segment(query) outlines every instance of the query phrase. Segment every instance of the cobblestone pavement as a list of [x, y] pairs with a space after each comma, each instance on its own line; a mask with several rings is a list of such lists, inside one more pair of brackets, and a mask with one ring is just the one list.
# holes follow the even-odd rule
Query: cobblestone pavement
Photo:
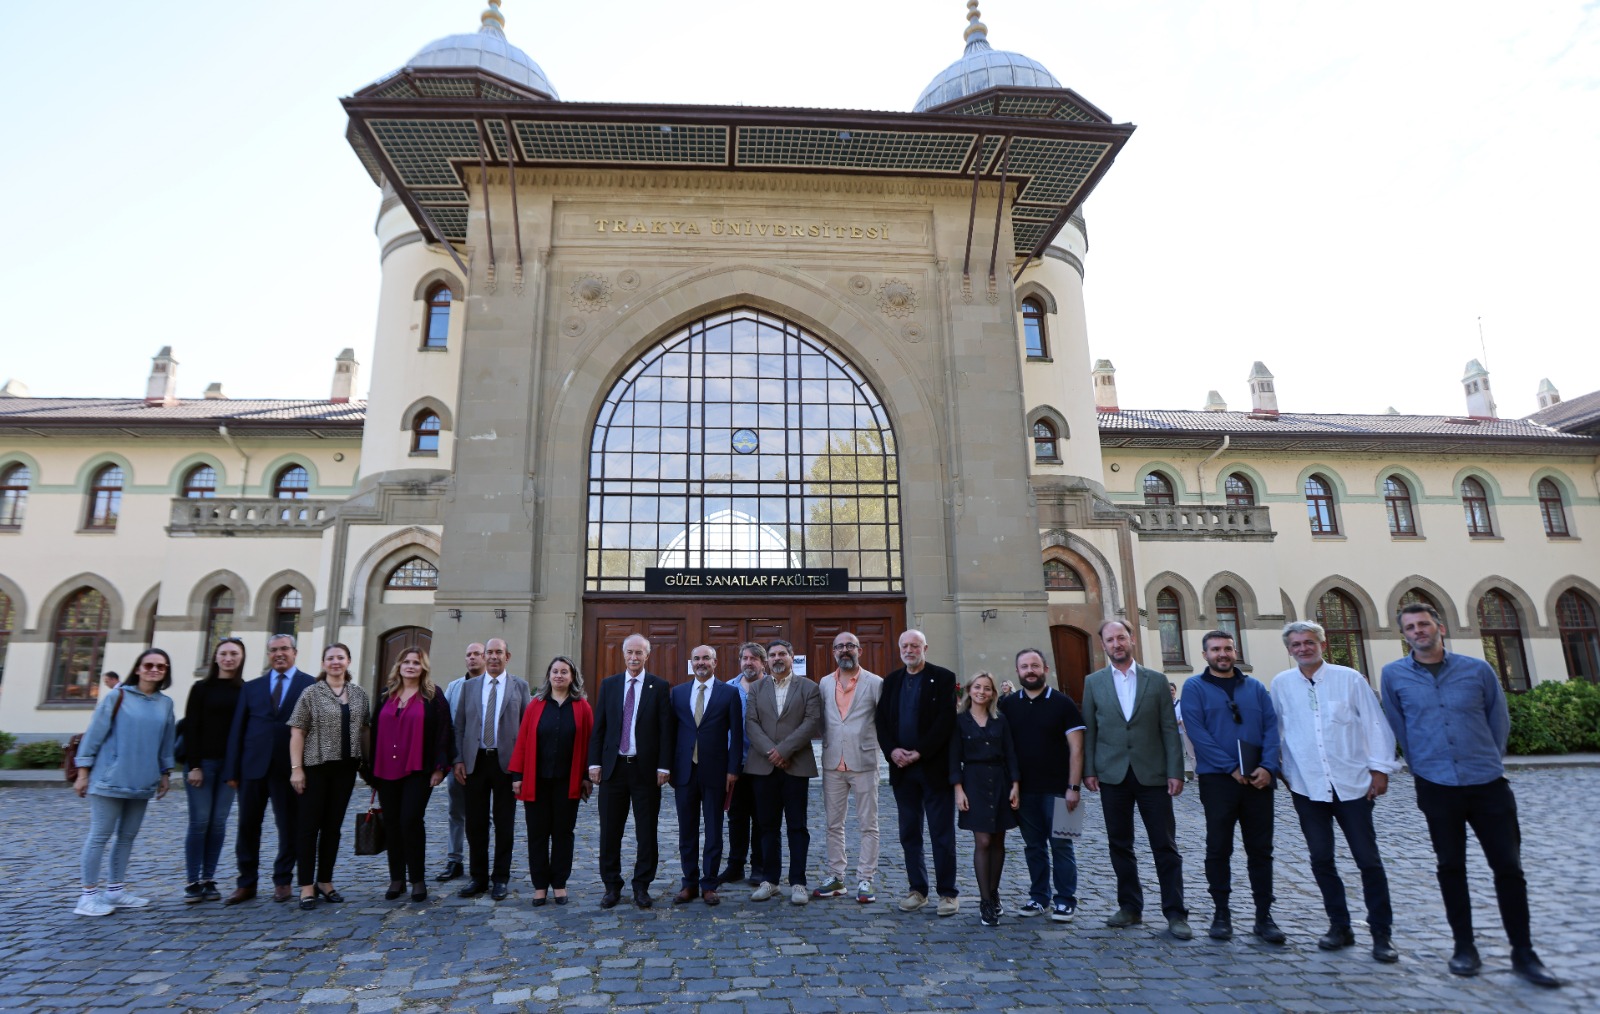
[[[730, 890], [719, 908], [665, 903], [678, 885], [671, 789], [663, 806], [663, 863], [654, 910], [598, 908], [595, 808], [582, 808], [571, 906], [532, 909], [525, 875], [504, 903], [435, 894], [423, 905], [381, 900], [388, 876], [382, 858], [354, 858], [346, 840], [337, 881], [351, 901], [306, 913], [264, 899], [234, 908], [180, 902], [185, 806], [180, 792], [151, 806], [129, 878], [153, 906], [96, 920], [74, 916], [78, 854], [87, 825], [87, 805], [64, 789], [0, 789], [0, 917], [10, 929], [0, 939], [0, 1008], [33, 1010], [362, 1011], [651, 1009], [652, 1013], [979, 1010], [1251, 1011], [1600, 1010], [1600, 977], [1593, 954], [1600, 924], [1600, 880], [1592, 871], [1600, 849], [1600, 769], [1516, 771], [1537, 944], [1545, 962], [1569, 983], [1559, 992], [1540, 991], [1512, 976], [1486, 867], [1474, 849], [1471, 875], [1485, 975], [1464, 981], [1446, 973], [1450, 941], [1432, 871], [1432, 858], [1409, 776], [1398, 776], [1379, 810], [1380, 836], [1394, 891], [1400, 965], [1374, 965], [1360, 927], [1357, 948], [1329, 955], [1314, 946], [1326, 924], [1287, 797], [1278, 798], [1277, 919], [1291, 937], [1286, 948], [1268, 948], [1247, 935], [1225, 944], [1204, 938], [1211, 911], [1201, 868], [1204, 824], [1193, 786], [1178, 801], [1178, 827], [1196, 940], [1180, 944], [1160, 932], [1159, 920], [1121, 932], [1103, 928], [1115, 900], [1098, 801], [1092, 798], [1080, 861], [1080, 914], [1070, 925], [1008, 917], [992, 930], [978, 926], [970, 872], [970, 836], [958, 832], [964, 904], [954, 918], [899, 913], [894, 903], [905, 891], [891, 792], [881, 787], [885, 856], [877, 905], [857, 905], [850, 896], [798, 907], [781, 900], [751, 903], [747, 889]], [[1014, 832], [1002, 892], [1013, 913], [1024, 898], [1021, 841]], [[430, 811], [430, 843], [442, 842], [446, 811], [442, 791]], [[1359, 913], [1359, 881], [1341, 843], [1341, 868]], [[812, 829], [821, 828], [819, 786], [812, 791]], [[1154, 876], [1141, 845], [1148, 894], [1154, 897]], [[1235, 887], [1244, 890], [1243, 856], [1235, 858]], [[810, 861], [815, 871], [823, 842], [816, 832]]]

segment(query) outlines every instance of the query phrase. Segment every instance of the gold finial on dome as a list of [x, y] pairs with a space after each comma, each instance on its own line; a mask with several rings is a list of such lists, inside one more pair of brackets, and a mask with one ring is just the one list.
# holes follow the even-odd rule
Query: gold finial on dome
[[482, 23], [481, 31], [503, 32], [505, 21], [503, 14], [499, 10], [502, 0], [487, 0], [489, 7], [482, 12], [480, 19]]
[[986, 40], [987, 29], [980, 19], [981, 17], [978, 0], [968, 0], [967, 4], [968, 12], [967, 19], [969, 23], [963, 34], [963, 40], [969, 44], [975, 40]]

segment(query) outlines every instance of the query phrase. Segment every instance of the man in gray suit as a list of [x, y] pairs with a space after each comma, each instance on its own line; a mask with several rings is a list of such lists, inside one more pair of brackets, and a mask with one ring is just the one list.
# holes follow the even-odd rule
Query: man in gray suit
[[818, 774], [812, 739], [822, 732], [822, 703], [817, 684], [792, 672], [792, 644], [780, 638], [767, 645], [770, 674], [762, 678], [749, 693], [749, 707], [745, 714], [745, 732], [748, 749], [744, 773], [754, 779], [758, 821], [761, 837], [762, 882], [751, 898], [760, 902], [777, 895], [781, 861], [780, 828], [786, 820], [790, 853], [789, 876], [792, 904], [803, 905], [809, 902], [806, 871], [810, 838], [806, 823], [810, 780]]
[[1166, 677], [1134, 662], [1132, 629], [1119, 619], [1104, 622], [1099, 634], [1110, 665], [1087, 676], [1082, 710], [1085, 726], [1084, 784], [1090, 791], [1101, 792], [1109, 848], [1118, 883], [1118, 909], [1105, 925], [1120, 929], [1142, 922], [1143, 895], [1134, 854], [1133, 810], [1137, 806], [1146, 830], [1161, 887], [1161, 904], [1171, 935], [1180, 940], [1192, 939], [1183, 897], [1182, 860], [1175, 843], [1175, 822], [1171, 799], [1183, 791], [1183, 752]]
[[863, 904], [876, 901], [874, 884], [880, 852], [878, 785], [880, 754], [876, 731], [876, 712], [882, 693], [883, 679], [860, 666], [861, 643], [853, 632], [843, 631], [835, 637], [832, 650], [838, 668], [821, 680], [819, 690], [823, 715], [822, 779], [826, 830], [826, 877], [813, 896], [823, 898], [845, 895], [846, 860], [844, 826], [850, 798], [854, 798], [861, 839], [857, 865], [858, 885], [856, 900]]
[[[507, 897], [514, 840], [516, 801], [508, 768], [513, 756], [522, 716], [532, 697], [527, 681], [506, 671], [511, 655], [505, 640], [494, 638], [485, 643], [485, 673], [462, 684], [455, 727], [457, 745], [456, 780], [466, 788], [466, 827], [469, 851], [469, 882], [457, 895], [468, 899], [488, 891], [496, 902]], [[491, 873], [488, 851], [491, 818], [495, 834], [495, 856]]]

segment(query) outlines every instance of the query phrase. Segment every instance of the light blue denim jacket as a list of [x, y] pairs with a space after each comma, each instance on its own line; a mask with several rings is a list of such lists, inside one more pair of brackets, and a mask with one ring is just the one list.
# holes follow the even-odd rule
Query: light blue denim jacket
[[162, 692], [147, 695], [129, 686], [122, 686], [101, 696], [78, 750], [76, 760], [78, 766], [91, 768], [88, 793], [115, 798], [153, 799], [158, 789], [161, 776], [175, 768], [175, 716], [172, 700]]

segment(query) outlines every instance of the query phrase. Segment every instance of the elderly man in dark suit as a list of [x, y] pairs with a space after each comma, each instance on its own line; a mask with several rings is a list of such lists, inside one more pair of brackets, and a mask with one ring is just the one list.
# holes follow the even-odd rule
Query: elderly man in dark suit
[[589, 779], [599, 787], [600, 834], [599, 867], [605, 890], [600, 907], [613, 908], [622, 899], [621, 842], [631, 806], [638, 846], [632, 881], [634, 903], [643, 910], [654, 905], [649, 890], [657, 871], [659, 859], [658, 834], [661, 788], [668, 780], [675, 736], [668, 681], [645, 670], [652, 645], [640, 634], [632, 634], [623, 641], [624, 672], [607, 677], [600, 684], [594, 704], [595, 724], [590, 740]]
[[1183, 896], [1182, 860], [1175, 843], [1175, 821], [1171, 799], [1183, 791], [1183, 752], [1166, 677], [1134, 662], [1132, 630], [1119, 619], [1103, 623], [1099, 634], [1110, 665], [1087, 676], [1082, 710], [1085, 727], [1084, 785], [1092, 792], [1101, 792], [1110, 853], [1118, 884], [1118, 910], [1105, 923], [1110, 928], [1122, 928], [1142, 922], [1143, 895], [1134, 854], [1133, 810], [1137, 806], [1146, 829], [1161, 888], [1162, 910], [1173, 938], [1192, 939]]
[[792, 672], [792, 643], [779, 639], [768, 644], [770, 674], [762, 678], [748, 694], [749, 702], [745, 718], [745, 735], [749, 747], [744, 774], [754, 780], [761, 841], [762, 882], [751, 897], [762, 902], [778, 894], [781, 856], [780, 829], [786, 820], [790, 853], [789, 876], [792, 904], [803, 905], [809, 902], [806, 871], [810, 837], [806, 824], [810, 780], [819, 774], [811, 739], [822, 734], [822, 700], [816, 683]]
[[[495, 637], [485, 642], [485, 672], [464, 682], [459, 694], [455, 726], [457, 758], [454, 771], [457, 782], [465, 787], [466, 830], [469, 856], [467, 885], [457, 892], [460, 897], [471, 898], [488, 891], [495, 902], [508, 897], [516, 814], [516, 799], [509, 771], [524, 711], [532, 698], [527, 681], [506, 671], [512, 655], [505, 641]], [[492, 869], [489, 858], [489, 830], [493, 822], [495, 845]]]
[[[679, 825], [679, 849], [683, 875], [682, 887], [673, 899], [675, 905], [690, 902], [698, 895], [709, 905], [720, 904], [718, 872], [722, 854], [724, 808], [737, 781], [744, 752], [744, 719], [738, 691], [715, 679], [715, 649], [701, 644], [690, 653], [695, 676], [691, 682], [672, 688], [671, 697], [676, 726], [676, 747], [671, 772]], [[702, 817], [705, 825], [702, 866], [697, 865]]]
[[294, 637], [280, 633], [268, 639], [269, 672], [244, 684], [234, 715], [221, 779], [240, 793], [236, 845], [238, 876], [235, 890], [224, 901], [225, 906], [238, 904], [256, 897], [263, 819], [270, 800], [278, 836], [278, 851], [273, 864], [274, 902], [287, 901], [294, 893], [291, 882], [296, 856], [298, 800], [290, 786], [289, 729], [287, 722], [302, 692], [313, 684], [313, 676], [296, 669], [297, 649]]

